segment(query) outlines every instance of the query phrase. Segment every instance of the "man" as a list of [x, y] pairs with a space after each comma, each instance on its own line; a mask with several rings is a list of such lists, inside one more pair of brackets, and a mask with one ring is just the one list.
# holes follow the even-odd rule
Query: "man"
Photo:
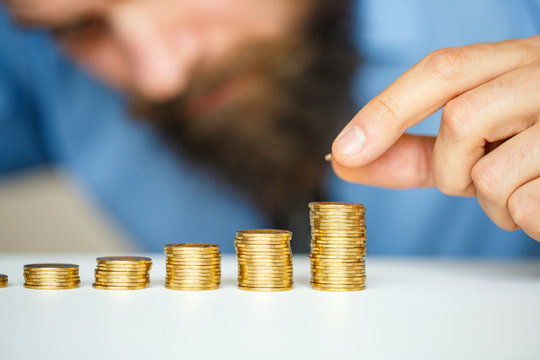
[[[80, 128], [75, 131], [67, 118], [76, 107], [67, 105], [79, 101], [84, 92], [67, 94], [70, 98], [55, 102], [56, 136], [62, 135], [66, 144], [59, 150], [56, 144], [46, 144], [59, 153], [73, 155], [66, 162], [116, 217], [139, 239], [153, 243], [153, 250], [181, 233], [173, 223], [180, 218], [187, 225], [187, 238], [173, 239], [219, 242], [227, 251], [232, 247], [231, 234], [237, 228], [267, 225], [291, 227], [299, 213], [305, 218], [305, 202], [323, 197], [321, 186], [322, 171], [312, 155], [320, 159], [325, 142], [333, 130], [333, 123], [308, 119], [329, 119], [348, 104], [343, 90], [354, 56], [347, 52], [347, 37], [342, 42], [322, 38], [315, 47], [309, 29], [323, 29], [327, 9], [335, 11], [330, 19], [347, 15], [339, 6], [320, 7], [323, 2], [229, 1], [98, 2], [52, 6], [52, 12], [19, 0], [11, 0], [8, 5], [19, 21], [51, 27], [72, 56], [103, 79], [129, 93], [135, 109], [148, 118], [155, 118], [155, 127], [178, 146], [183, 163], [172, 165], [164, 148], [153, 154], [147, 151], [154, 138], [139, 129], [110, 129], [104, 132], [108, 137], [120, 131], [129, 144], [145, 144], [134, 149], [125, 149], [106, 137], [80, 151], [78, 143], [70, 136], [74, 133], [84, 134], [90, 120], [80, 121]], [[469, 195], [478, 190], [484, 209], [504, 228], [516, 227], [504, 218], [501, 201], [479, 191], [477, 183], [454, 185], [455, 178], [465, 184], [472, 167], [462, 166], [482, 158], [478, 137], [474, 138], [476, 157], [466, 158], [471, 145], [454, 159], [449, 154], [455, 144], [450, 143], [434, 157], [440, 166], [434, 170], [416, 166], [430, 164], [432, 139], [406, 136], [387, 152], [405, 126], [416, 123], [458, 95], [517, 67], [520, 60], [487, 75], [475, 68], [471, 71], [480, 77], [461, 83], [457, 80], [477, 57], [464, 59], [465, 65], [444, 77], [446, 69], [455, 69], [444, 54], [429, 57], [418, 68], [434, 63], [432, 72], [411, 71], [380, 97], [366, 107], [334, 144], [334, 169], [346, 179], [377, 185], [397, 187], [430, 186], [436, 175], [457, 188], [442, 188], [453, 195]], [[379, 253], [514, 254], [540, 253], [522, 234], [505, 235], [489, 225], [472, 203], [431, 195], [421, 204], [411, 201], [408, 206], [380, 211], [370, 199], [371, 195], [363, 198], [370, 212], [370, 248]], [[230, 182], [248, 190], [223, 196], [196, 181], [202, 178], [209, 182], [206, 170], [185, 162], [186, 157], [207, 164]], [[461, 239], [453, 239], [444, 227], [428, 229], [425, 224], [441, 225], [441, 216], [458, 207], [466, 217], [452, 219], [451, 229], [462, 229]], [[120, 100], [105, 102], [101, 99], [86, 108], [86, 115], [121, 114]], [[363, 191], [356, 187], [354, 196], [346, 195], [345, 184], [333, 185], [329, 190], [334, 199], [354, 200]], [[529, 119], [513, 130], [499, 135], [496, 140], [503, 140], [530, 127], [535, 122]], [[256, 201], [269, 223], [245, 204], [245, 194]], [[394, 204], [386, 191], [380, 202], [394, 207], [403, 195], [392, 195]], [[534, 237], [536, 220], [524, 220], [518, 220]], [[534, 48], [538, 40], [530, 38], [526, 45], [514, 45], [511, 49]], [[498, 59], [498, 48], [487, 55], [486, 64]], [[419, 209], [422, 216], [415, 218], [402, 211], [390, 211]], [[280, 98], [278, 90], [297, 89]], [[51, 74], [48, 84], [58, 82], [58, 74]], [[453, 159], [457, 164], [446, 169], [443, 163]], [[439, 209], [441, 214], [431, 218], [430, 208]], [[217, 108], [231, 116], [213, 116]], [[536, 58], [533, 50], [527, 61], [532, 65]], [[330, 53], [338, 55], [328, 61], [320, 61]], [[90, 81], [68, 79], [68, 85]], [[309, 73], [315, 81], [302, 83]], [[501, 3], [490, 7], [496, 10], [506, 7]], [[413, 229], [418, 235], [399, 233]], [[429, 239], [438, 232], [443, 239]], [[175, 214], [166, 211], [174, 208], [182, 210]], [[187, 115], [184, 121], [178, 117], [179, 112]], [[336, 34], [343, 36], [333, 21]], [[424, 11], [427, 4], [415, 4]], [[251, 122], [245, 119], [246, 115], [257, 119]], [[409, 226], [399, 226], [406, 219]], [[471, 241], [478, 233], [482, 238]]]

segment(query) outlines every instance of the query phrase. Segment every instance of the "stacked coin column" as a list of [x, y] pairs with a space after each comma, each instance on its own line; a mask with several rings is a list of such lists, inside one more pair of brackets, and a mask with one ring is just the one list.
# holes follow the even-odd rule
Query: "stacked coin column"
[[80, 283], [79, 270], [79, 266], [74, 264], [30, 264], [24, 266], [24, 287], [27, 288], [33, 289], [56, 290], [77, 288]]
[[292, 258], [290, 244], [292, 232], [283, 230], [245, 230], [236, 232], [235, 244], [238, 261], [238, 280], [239, 288], [244, 290], [261, 291], [280, 291], [289, 290], [293, 287], [292, 270]]
[[95, 282], [92, 286], [97, 289], [116, 290], [134, 290], [146, 288], [150, 283], [150, 278], [149, 274], [152, 264], [151, 259], [147, 257], [127, 256], [119, 256], [115, 257], [101, 257], [96, 259], [97, 265], [95, 272]]
[[213, 290], [219, 288], [221, 277], [221, 254], [218, 245], [214, 244], [188, 243], [165, 244], [166, 264], [166, 276], [165, 287], [174, 290]]
[[366, 241], [365, 208], [360, 204], [321, 202], [314, 202], [309, 204], [311, 229], [312, 234], [310, 259], [311, 265], [311, 285], [313, 289], [331, 291], [355, 291], [365, 289], [365, 245]]
[[0, 274], [0, 288], [4, 288], [7, 287], [8, 283], [8, 276], [3, 274]]

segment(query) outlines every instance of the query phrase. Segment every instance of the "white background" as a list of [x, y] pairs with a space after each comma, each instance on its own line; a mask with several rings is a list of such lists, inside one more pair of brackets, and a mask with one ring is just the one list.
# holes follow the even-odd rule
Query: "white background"
[[[0, 256], [0, 273], [9, 274], [10, 286], [0, 290], [0, 359], [254, 359], [531, 359], [540, 359], [540, 262], [492, 262], [473, 260], [383, 259], [371, 258], [367, 260], [368, 289], [360, 292], [338, 293], [316, 291], [309, 288], [309, 265], [306, 258], [294, 258], [295, 288], [289, 292], [262, 293], [242, 291], [236, 288], [236, 266], [234, 257], [224, 257], [222, 286], [219, 290], [200, 292], [176, 291], [164, 289], [164, 257], [153, 254], [152, 287], [136, 291], [112, 291], [96, 290], [91, 287], [96, 255], [58, 255]], [[46, 261], [77, 263], [81, 268], [81, 289], [54, 291], [30, 290], [22, 287], [23, 264]]]

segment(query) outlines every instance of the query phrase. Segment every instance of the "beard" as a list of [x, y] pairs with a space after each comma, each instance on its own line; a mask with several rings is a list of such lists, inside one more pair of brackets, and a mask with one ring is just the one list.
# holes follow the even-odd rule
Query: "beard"
[[[343, 43], [314, 41], [312, 37], [304, 36], [288, 43], [247, 45], [220, 66], [195, 73], [192, 84], [182, 95], [163, 103], [153, 103], [141, 98], [134, 97], [132, 107], [135, 113], [148, 121], [179, 155], [208, 168], [216, 174], [246, 193], [275, 227], [297, 230], [307, 224], [307, 215], [298, 223], [299, 214], [305, 215], [307, 202], [326, 200], [324, 179], [328, 168], [323, 156], [330, 151], [332, 141], [339, 129], [352, 114], [349, 86], [356, 63], [355, 53], [344, 38]], [[217, 89], [229, 80], [241, 76], [251, 79], [245, 85], [241, 94], [215, 110], [193, 109], [198, 98]]]

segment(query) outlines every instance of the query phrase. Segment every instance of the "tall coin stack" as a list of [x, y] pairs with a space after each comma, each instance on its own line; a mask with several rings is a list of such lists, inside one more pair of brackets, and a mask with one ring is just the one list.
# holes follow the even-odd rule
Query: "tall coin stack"
[[100, 257], [96, 259], [97, 265], [95, 272], [95, 282], [92, 286], [97, 289], [118, 290], [134, 290], [146, 288], [150, 283], [149, 272], [153, 263], [149, 257], [125, 256], [118, 256], [116, 257]]
[[239, 288], [244, 290], [259, 291], [280, 291], [289, 290], [293, 287], [292, 268], [292, 260], [290, 244], [292, 232], [283, 230], [244, 230], [236, 232], [235, 244], [238, 261], [238, 278]]
[[313, 289], [331, 291], [355, 291], [365, 289], [365, 249], [366, 240], [365, 209], [363, 205], [359, 204], [328, 202], [313, 202], [309, 204], [311, 229], [312, 234], [310, 259], [311, 263], [311, 285]]
[[169, 289], [178, 290], [213, 290], [219, 288], [221, 277], [221, 254], [218, 245], [214, 244], [188, 243], [165, 244], [166, 264], [166, 276], [165, 287]]
[[54, 264], [34, 264], [24, 265], [24, 287], [32, 289], [41, 289], [56, 290], [77, 288], [80, 283], [79, 270], [79, 266], [74, 264]]
[[8, 283], [8, 276], [3, 274], [0, 274], [0, 288], [4, 288], [7, 287]]

